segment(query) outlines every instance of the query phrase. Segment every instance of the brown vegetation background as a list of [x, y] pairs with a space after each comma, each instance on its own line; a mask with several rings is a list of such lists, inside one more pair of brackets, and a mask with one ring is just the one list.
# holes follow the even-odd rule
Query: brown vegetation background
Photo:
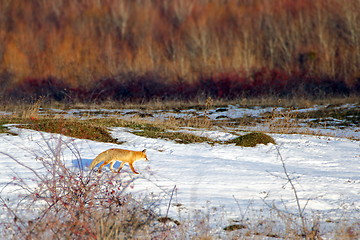
[[0, 0], [0, 80], [2, 97], [16, 99], [36, 98], [42, 96], [57, 100], [74, 99], [92, 100], [115, 99], [183, 98], [187, 99], [202, 96], [211, 96], [217, 98], [232, 98], [273, 94], [278, 95], [308, 95], [317, 96], [358, 94], [360, 90], [360, 0], [161, 0], [53, 0], [49, 1], [31, 0]]

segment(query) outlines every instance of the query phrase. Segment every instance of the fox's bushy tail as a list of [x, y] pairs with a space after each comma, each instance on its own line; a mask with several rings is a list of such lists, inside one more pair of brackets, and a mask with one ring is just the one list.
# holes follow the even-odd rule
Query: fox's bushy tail
[[89, 167], [91, 169], [92, 169], [98, 164], [103, 161], [103, 159], [102, 154], [101, 154], [97, 156], [91, 163]]

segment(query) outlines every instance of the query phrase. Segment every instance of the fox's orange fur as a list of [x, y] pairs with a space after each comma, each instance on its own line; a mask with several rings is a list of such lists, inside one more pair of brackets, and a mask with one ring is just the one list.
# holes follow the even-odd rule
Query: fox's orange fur
[[[121, 149], [117, 149], [113, 148], [114, 149], [109, 149], [99, 154], [92, 162], [88, 168], [92, 169], [98, 164], [102, 162], [104, 163], [100, 165], [100, 166], [98, 171], [101, 172], [101, 170], [105, 165], [110, 164], [110, 170], [115, 173], [119, 173], [126, 162], [127, 163], [128, 163], [131, 169], [135, 174], [140, 174], [134, 169], [133, 164], [135, 161], [144, 159], [144, 160], [148, 161], [148, 159], [146, 153], [146, 148], [142, 151], [134, 151]], [[116, 172], [113, 168], [113, 166], [116, 162], [120, 160], [121, 164], [118, 170]]]

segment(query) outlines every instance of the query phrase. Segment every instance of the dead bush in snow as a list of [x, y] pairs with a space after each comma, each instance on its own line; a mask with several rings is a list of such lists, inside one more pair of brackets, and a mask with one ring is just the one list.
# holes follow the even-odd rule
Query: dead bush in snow
[[[18, 193], [17, 204], [11, 204], [4, 196], [0, 199], [4, 207], [8, 210], [9, 216], [5, 226], [4, 237], [18, 239], [125, 239], [129, 238], [146, 239], [150, 236], [162, 235], [170, 229], [156, 219], [160, 218], [157, 212], [158, 200], [150, 195], [147, 195], [141, 199], [136, 199], [126, 190], [133, 188], [133, 184], [136, 179], [131, 175], [127, 176], [109, 173], [98, 174], [91, 171], [85, 171], [79, 152], [74, 145], [59, 138], [54, 146], [48, 142], [44, 157], [37, 156], [37, 160], [41, 163], [41, 170], [26, 165], [7, 154], [6, 155], [21, 166], [27, 168], [32, 174], [31, 180], [15, 176], [7, 186], [16, 186]], [[64, 147], [70, 149], [76, 158], [75, 162], [78, 168], [66, 166], [63, 156]]]

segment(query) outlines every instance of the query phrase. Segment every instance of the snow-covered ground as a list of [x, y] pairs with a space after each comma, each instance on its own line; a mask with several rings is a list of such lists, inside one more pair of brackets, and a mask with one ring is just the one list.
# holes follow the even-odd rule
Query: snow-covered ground
[[[267, 208], [267, 204], [296, 213], [296, 202], [290, 185], [285, 177], [278, 149], [289, 173], [293, 177], [301, 205], [306, 207], [305, 212], [310, 216], [315, 213], [334, 219], [342, 217], [348, 212], [347, 218], [360, 218], [360, 142], [343, 138], [299, 135], [272, 134], [278, 145], [259, 145], [253, 148], [247, 148], [222, 144], [210, 145], [206, 143], [182, 144], [160, 139], [154, 139], [137, 136], [125, 128], [115, 128], [111, 130], [113, 137], [124, 143], [120, 145], [66, 137], [64, 136], [11, 127], [19, 135], [0, 134], [0, 163], [1, 169], [0, 194], [3, 199], [14, 199], [13, 187], [7, 184], [16, 175], [30, 180], [32, 176], [31, 171], [15, 162], [15, 159], [25, 165], [41, 170], [37, 158], [46, 156], [52, 148], [56, 148], [60, 140], [68, 145], [62, 144], [62, 156], [69, 167], [78, 168], [77, 160], [79, 152], [84, 165], [88, 166], [94, 157], [102, 151], [114, 147], [135, 150], [147, 149], [149, 162], [136, 162], [135, 167], [141, 174], [134, 184], [132, 191], [139, 194], [152, 193], [161, 197], [165, 203], [169, 201], [172, 190], [176, 186], [172, 202], [180, 204], [184, 212], [196, 209], [216, 208], [229, 219], [236, 219], [247, 210], [247, 214], [258, 214]], [[218, 139], [228, 139], [232, 136], [221, 132], [204, 130], [201, 134]], [[178, 214], [178, 208], [171, 205], [170, 214], [176, 218]], [[130, 171], [127, 165], [120, 176], [127, 177]], [[3, 217], [6, 213], [3, 208], [0, 213]], [[166, 203], [161, 211], [166, 211]]]

